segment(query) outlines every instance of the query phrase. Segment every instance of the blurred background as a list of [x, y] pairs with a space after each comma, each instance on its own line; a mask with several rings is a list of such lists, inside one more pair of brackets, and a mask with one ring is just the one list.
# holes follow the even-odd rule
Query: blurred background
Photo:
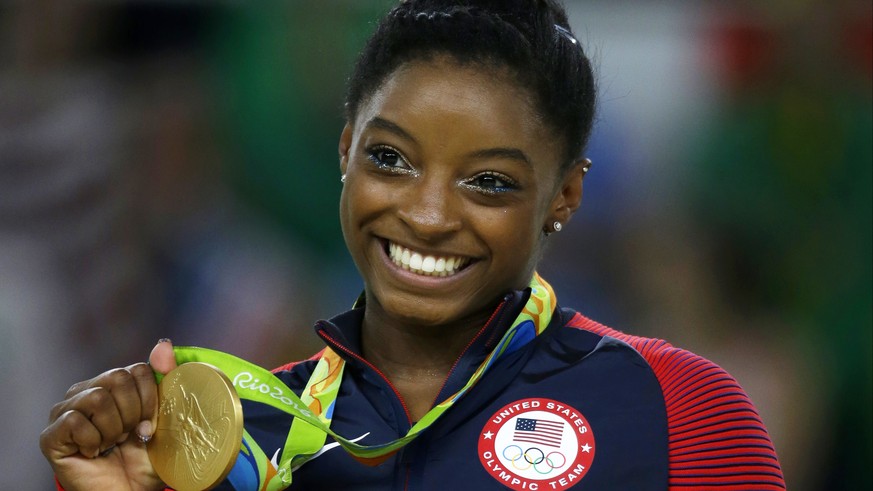
[[[224, 350], [270, 367], [307, 356], [320, 349], [310, 325], [349, 307], [362, 287], [338, 229], [337, 201], [340, 190], [337, 150], [345, 82], [358, 49], [391, 1], [334, 0], [308, 1], [7, 0], [0, 3], [0, 433], [0, 489], [53, 489], [50, 470], [36, 444], [50, 409], [72, 383], [144, 359], [158, 337]], [[566, 1], [574, 30], [596, 65], [600, 95], [598, 118], [588, 153], [595, 165], [586, 181], [584, 205], [565, 231], [555, 236], [540, 271], [556, 288], [561, 303], [625, 332], [664, 338], [718, 362], [738, 379], [757, 405], [771, 433], [791, 490], [871, 490], [871, 353], [873, 326], [873, 105], [873, 36], [870, 1], [783, 0], [768, 1]]]

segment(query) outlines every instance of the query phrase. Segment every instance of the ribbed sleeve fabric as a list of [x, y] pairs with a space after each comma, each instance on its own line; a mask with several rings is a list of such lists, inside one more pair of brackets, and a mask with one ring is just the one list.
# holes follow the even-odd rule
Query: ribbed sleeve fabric
[[722, 368], [702, 357], [670, 345], [666, 341], [629, 335], [602, 325], [577, 313], [566, 326], [581, 329], [603, 336], [609, 336], [627, 343], [637, 350], [652, 368], [661, 386], [667, 411], [669, 442], [669, 486], [671, 490], [769, 491], [785, 489], [784, 479], [775, 450], [764, 425], [753, 404], [738, 383]]

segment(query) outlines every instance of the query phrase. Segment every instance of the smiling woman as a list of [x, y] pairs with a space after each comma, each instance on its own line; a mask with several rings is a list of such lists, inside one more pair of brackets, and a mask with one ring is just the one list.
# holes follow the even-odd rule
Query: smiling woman
[[[234, 381], [243, 401], [245, 430], [239, 455], [219, 489], [254, 490], [305, 489], [332, 490], [545, 489], [785, 489], [778, 460], [755, 408], [734, 380], [714, 363], [661, 341], [630, 336], [601, 325], [557, 303], [557, 294], [535, 271], [549, 234], [562, 230], [581, 203], [583, 179], [592, 164], [583, 155], [593, 119], [594, 87], [590, 65], [560, 6], [552, 0], [408, 0], [389, 11], [366, 46], [350, 81], [346, 119], [339, 141], [339, 163], [343, 186], [339, 215], [346, 243], [364, 282], [364, 291], [355, 308], [315, 327], [328, 347], [312, 359], [282, 367], [273, 374], [214, 358]], [[41, 437], [42, 448], [65, 489], [160, 489], [164, 486], [145, 455], [160, 413], [176, 414], [169, 404], [158, 405], [153, 371], [163, 374], [197, 357], [191, 349], [175, 349], [166, 340], [154, 348], [149, 363], [114, 370], [74, 386], [52, 412], [52, 421]], [[184, 443], [186, 455], [209, 455], [212, 431], [194, 416], [178, 416], [202, 430]]]
[[[413, 331], [432, 327], [443, 331], [465, 326], [472, 331], [483, 325], [494, 309], [494, 302], [508, 291], [524, 289], [529, 283], [544, 242], [542, 230], [548, 223], [567, 221], [581, 199], [581, 166], [562, 173], [560, 164], [564, 145], [552, 138], [528, 100], [532, 98], [516, 85], [507, 70], [483, 70], [444, 56], [424, 62], [410, 62], [394, 72], [360, 108], [355, 119], [347, 124], [340, 141], [341, 167], [346, 179], [339, 211], [347, 245], [364, 280], [367, 305], [365, 323], [374, 327], [364, 335], [384, 339], [388, 330]], [[451, 275], [437, 276], [431, 274], [440, 258], [452, 266]], [[457, 352], [446, 352], [448, 364], [454, 361]], [[460, 349], [470, 340], [459, 336]]]

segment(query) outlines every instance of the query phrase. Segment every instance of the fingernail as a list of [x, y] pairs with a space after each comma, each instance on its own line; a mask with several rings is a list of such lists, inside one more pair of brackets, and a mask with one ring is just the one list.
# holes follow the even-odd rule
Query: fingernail
[[158, 340], [158, 344], [167, 342], [168, 343], [172, 343], [172, 340], [169, 338], [162, 338]]
[[153, 433], [153, 427], [151, 421], [147, 420], [141, 422], [137, 425], [136, 432], [139, 439], [142, 443], [146, 443], [151, 440]]

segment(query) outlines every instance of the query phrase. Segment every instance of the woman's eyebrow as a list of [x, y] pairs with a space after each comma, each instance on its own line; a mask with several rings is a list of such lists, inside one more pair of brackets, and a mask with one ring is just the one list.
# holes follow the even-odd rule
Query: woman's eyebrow
[[398, 125], [388, 120], [378, 116], [376, 116], [369, 121], [365, 126], [365, 129], [370, 129], [372, 128], [385, 130], [394, 134], [412, 143], [417, 144], [417, 140], [410, 134]]
[[531, 161], [523, 151], [517, 148], [507, 147], [497, 147], [474, 151], [468, 155], [473, 159], [506, 159], [519, 161], [530, 167], [533, 167]]
[[[506, 159], [519, 161], [530, 167], [534, 167], [527, 155], [521, 149], [510, 147], [496, 147], [494, 148], [483, 149], [472, 152], [468, 156], [472, 159], [482, 160], [489, 159]], [[395, 123], [382, 117], [376, 116], [365, 124], [365, 129], [379, 129], [387, 131], [414, 144], [419, 143], [412, 135]]]

